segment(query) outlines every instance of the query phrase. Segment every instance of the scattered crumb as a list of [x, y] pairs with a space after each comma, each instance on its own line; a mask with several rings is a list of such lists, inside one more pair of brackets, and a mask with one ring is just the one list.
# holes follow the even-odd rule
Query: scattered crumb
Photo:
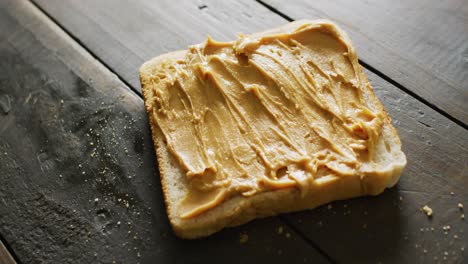
[[460, 214], [462, 215], [460, 216], [463, 221], [465, 218], [464, 214]]
[[291, 235], [288, 231], [286, 234], [287, 239], [288, 237], [289, 239]]
[[248, 235], [246, 234], [240, 234], [240, 238], [239, 241], [242, 245], [243, 244], [248, 242]]
[[454, 196], [456, 194], [454, 192], [450, 192], [450, 195]]
[[327, 207], [329, 211], [330, 210], [332, 209], [332, 205], [330, 204], [329, 203]]
[[450, 231], [451, 227], [450, 225], [445, 225], [447, 226], [443, 226], [442, 229], [446, 232]]
[[422, 207], [422, 211], [429, 217], [431, 217], [433, 213], [432, 207], [431, 209], [429, 206], [425, 205]]
[[277, 232], [278, 234], [282, 234], [283, 232], [283, 228], [281, 225], [279, 228], [278, 226]]
[[120, 225], [122, 223], [119, 221], [118, 220], [117, 225]]
[[94, 201], [96, 203], [100, 202], [99, 201], [99, 198], [95, 198]]
[[458, 208], [462, 210], [464, 207], [462, 203], [458, 203]]
[[399, 200], [402, 201], [403, 199], [402, 195], [401, 197], [400, 195]]

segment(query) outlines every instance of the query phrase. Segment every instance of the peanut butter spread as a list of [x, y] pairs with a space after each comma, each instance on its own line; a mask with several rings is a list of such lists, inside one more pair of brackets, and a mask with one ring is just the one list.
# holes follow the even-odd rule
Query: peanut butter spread
[[292, 30], [240, 36], [233, 42], [218, 42], [209, 38], [202, 44], [190, 47], [184, 58], [164, 61], [154, 79], [154, 97], [148, 106], [153, 119], [163, 133], [169, 150], [185, 170], [189, 190], [187, 195], [177, 207], [181, 218], [189, 218], [200, 214], [235, 196], [247, 197], [263, 192], [286, 188], [298, 188], [303, 196], [307, 194], [311, 186], [325, 179], [363, 175], [363, 163], [368, 171], [372, 165], [374, 144], [380, 136], [385, 116], [381, 108], [367, 104], [365, 89], [368, 83], [361, 73], [355, 52], [347, 36], [332, 24], [324, 21], [299, 25]]

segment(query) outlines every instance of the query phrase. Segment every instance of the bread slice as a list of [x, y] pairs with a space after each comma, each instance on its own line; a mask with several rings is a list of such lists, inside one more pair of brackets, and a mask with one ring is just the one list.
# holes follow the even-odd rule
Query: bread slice
[[[207, 236], [226, 227], [240, 225], [253, 219], [312, 208], [334, 201], [365, 195], [377, 195], [385, 189], [395, 185], [406, 163], [405, 155], [401, 150], [401, 145], [398, 135], [382, 105], [375, 95], [364, 73], [359, 69], [365, 99], [378, 111], [384, 112], [384, 123], [382, 129], [382, 135], [376, 143], [375, 163], [368, 173], [346, 177], [325, 177], [317, 179], [309, 192], [304, 197], [298, 188], [289, 188], [259, 193], [249, 197], [238, 195], [199, 215], [189, 218], [181, 218], [178, 214], [176, 208], [177, 202], [183, 199], [188, 191], [189, 185], [184, 171], [177, 160], [168, 149], [164, 136], [150, 112], [150, 105], [154, 96], [154, 85], [152, 78], [157, 72], [163, 63], [170, 63], [184, 58], [186, 51], [176, 51], [154, 58], [140, 67], [140, 77], [157, 156], [168, 217], [175, 233], [182, 238], [191, 239]], [[322, 20], [314, 21], [297, 21], [282, 27], [265, 32], [252, 35], [256, 37], [292, 31], [302, 25], [307, 24], [326, 24], [329, 30], [335, 30], [338, 35], [350, 43], [348, 36], [331, 22]], [[351, 56], [355, 56], [355, 52], [351, 45], [348, 51]], [[353, 58], [357, 63], [357, 57]]]

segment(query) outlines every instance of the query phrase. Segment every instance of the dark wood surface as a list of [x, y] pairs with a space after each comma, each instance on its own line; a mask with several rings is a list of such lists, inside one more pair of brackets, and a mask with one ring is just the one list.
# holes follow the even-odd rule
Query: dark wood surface
[[390, 1], [386, 0], [372, 1], [361, 0], [353, 1], [342, 0], [334, 1], [320, 0], [316, 1], [296, 0], [289, 1], [273, 0], [260, 0], [292, 19], [311, 18], [327, 18], [335, 21], [346, 30], [351, 37], [362, 60], [376, 69], [421, 97], [431, 104], [464, 123], [468, 123], [468, 105], [466, 101], [468, 94], [468, 5], [466, 0], [439, 1], [435, 0], [414, 0], [410, 1], [402, 0]]
[[[254, 262], [259, 259], [271, 262], [404, 263], [425, 263], [429, 262], [460, 263], [467, 261], [467, 220], [461, 220], [462, 211], [456, 206], [460, 202], [468, 206], [468, 133], [463, 127], [447, 118], [463, 120], [456, 112], [439, 111], [447, 106], [411, 86], [425, 76], [416, 71], [407, 73], [406, 79], [395, 76], [380, 65], [387, 63], [399, 68], [394, 58], [389, 57], [386, 49], [374, 50], [381, 40], [371, 38], [363, 41], [344, 23], [367, 67], [365, 71], [398, 130], [408, 159], [408, 165], [398, 185], [379, 196], [332, 203], [314, 210], [254, 221], [241, 227], [225, 230], [207, 239], [185, 242], [174, 237], [169, 228], [164, 210], [155, 161], [141, 98], [137, 72], [141, 63], [157, 55], [203, 41], [207, 33], [220, 40], [231, 40], [237, 32], [255, 32], [286, 23], [285, 19], [255, 1], [184, 1], [176, 5], [169, 1], [38, 1], [34, 2], [54, 21], [49, 20], [28, 2], [3, 1], [0, 12], [0, 51], [0, 111], [0, 181], [5, 183], [0, 186], [0, 232], [21, 262], [123, 262]], [[461, 80], [466, 77], [457, 70], [445, 69], [441, 72], [426, 69], [427, 76], [437, 79], [443, 74]], [[468, 100], [463, 85], [460, 93], [445, 89], [446, 98], [457, 97], [454, 104]], [[434, 217], [428, 218], [419, 209], [427, 203], [434, 211]], [[389, 50], [412, 60], [407, 63], [419, 63], [420, 56], [409, 57], [402, 51]], [[428, 79], [427, 91], [433, 93], [437, 84]], [[249, 241], [241, 245], [239, 241], [241, 234], [248, 234]], [[399, 37], [399, 45], [413, 41]], [[419, 94], [417, 98], [405, 92], [409, 90]], [[348, 21], [345, 15], [336, 22]], [[277, 231], [279, 227], [285, 229], [281, 235]], [[370, 32], [376, 38], [382, 34]], [[54, 22], [67, 32], [62, 32]]]
[[[142, 99], [134, 93], [27, 2], [3, 1], [0, 10], [0, 97], [2, 104], [0, 119], [0, 232], [22, 263], [113, 263], [187, 263], [243, 263], [255, 258], [270, 262], [303, 262], [305, 258], [320, 263], [328, 263], [323, 257], [278, 218], [268, 218], [237, 228], [229, 229], [206, 239], [191, 241], [178, 240], [170, 231], [162, 198], [155, 158]], [[242, 234], [248, 234], [248, 243], [239, 243]], [[285, 230], [281, 236], [275, 231], [280, 227]]]
[[138, 75], [138, 68], [147, 60], [158, 55], [176, 50], [186, 49], [190, 45], [205, 41], [207, 34], [218, 40], [232, 40], [237, 33], [259, 31], [284, 24], [284, 20], [258, 4], [250, 0], [232, 1], [218, 1], [214, 0], [204, 1], [193, 1], [187, 0], [179, 1], [176, 5], [172, 0], [130, 2], [125, 0], [83, 1], [75, 1], [48, 0], [44, 1], [34, 1], [41, 8], [98, 57], [111, 69], [120, 76], [139, 92], [140, 86]]

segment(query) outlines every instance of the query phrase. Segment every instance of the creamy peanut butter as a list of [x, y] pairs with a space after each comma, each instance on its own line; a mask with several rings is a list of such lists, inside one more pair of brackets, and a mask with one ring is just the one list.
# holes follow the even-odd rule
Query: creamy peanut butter
[[372, 164], [374, 145], [381, 133], [384, 115], [379, 108], [367, 105], [363, 91], [368, 82], [362, 79], [357, 58], [348, 38], [330, 23], [318, 21], [314, 23], [306, 23], [289, 32], [274, 32], [257, 35], [240, 35], [235, 42], [217, 42], [209, 38], [202, 44], [190, 47], [183, 59], [167, 61], [153, 78], [155, 95], [149, 106], [154, 119], [165, 137], [168, 148], [186, 172], [189, 188], [188, 195], [177, 205], [181, 218], [189, 218], [200, 214], [237, 195], [250, 196], [263, 192], [285, 188], [298, 188], [305, 196], [311, 187], [325, 177], [334, 178], [361, 175], [361, 164]]

